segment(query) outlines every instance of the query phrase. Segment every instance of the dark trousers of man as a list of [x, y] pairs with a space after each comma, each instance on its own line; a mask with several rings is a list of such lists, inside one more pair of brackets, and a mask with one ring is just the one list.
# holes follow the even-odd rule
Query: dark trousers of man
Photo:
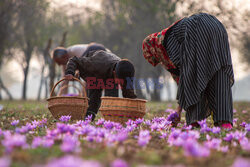
[[[92, 88], [94, 89], [88, 89], [89, 106], [87, 110], [87, 113], [97, 114], [98, 111], [101, 105], [101, 98], [103, 89], [99, 88], [100, 89], [96, 88]], [[113, 97], [118, 97], [119, 90], [118, 88], [118, 84], [114, 84], [114, 87], [111, 89], [105, 89], [105, 94], [103, 95]], [[96, 82], [92, 85], [97, 85], [98, 83]]]

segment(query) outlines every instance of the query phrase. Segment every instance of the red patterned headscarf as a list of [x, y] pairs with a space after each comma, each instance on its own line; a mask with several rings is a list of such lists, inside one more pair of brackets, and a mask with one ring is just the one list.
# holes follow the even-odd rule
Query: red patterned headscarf
[[179, 20], [167, 28], [158, 33], [154, 33], [146, 37], [143, 41], [142, 50], [143, 48], [143, 55], [146, 60], [151, 64], [154, 66], [155, 66], [160, 63], [162, 63], [167, 69], [171, 69], [175, 68], [175, 67], [171, 60], [170, 60], [166, 50], [164, 46], [163, 47], [163, 43], [165, 36], [166, 32], [174, 25], [183, 19], [181, 19]]

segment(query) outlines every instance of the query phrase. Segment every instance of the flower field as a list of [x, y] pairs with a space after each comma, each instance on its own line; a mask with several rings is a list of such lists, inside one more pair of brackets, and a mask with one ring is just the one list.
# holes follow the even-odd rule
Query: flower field
[[75, 167], [82, 166], [103, 167], [110, 166], [115, 167], [138, 166], [174, 166], [178, 167], [193, 166], [204, 166], [208, 167], [221, 166], [225, 167], [229, 166], [238, 167], [250, 166], [250, 103], [238, 102], [234, 104], [234, 126], [232, 130], [226, 130], [218, 127], [214, 127], [210, 117], [205, 120], [199, 122], [200, 128], [191, 129], [191, 127], [185, 125], [185, 117], [183, 112], [181, 121], [176, 128], [171, 127], [171, 119], [176, 103], [150, 102], [147, 105], [148, 111], [144, 119], [139, 119], [135, 121], [128, 121], [125, 126], [102, 119], [99, 112], [95, 122], [91, 123], [89, 120], [83, 121], [72, 121], [69, 116], [64, 116], [57, 120], [54, 119], [46, 107], [46, 102], [24, 101], [1, 101], [0, 116], [0, 167], [25, 167], [29, 166], [38, 167]]

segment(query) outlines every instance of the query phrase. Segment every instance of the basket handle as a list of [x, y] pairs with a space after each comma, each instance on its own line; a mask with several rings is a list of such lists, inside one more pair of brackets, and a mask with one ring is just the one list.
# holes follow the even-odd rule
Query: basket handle
[[[83, 87], [83, 91], [84, 97], [87, 97], [86, 90], [85, 91], [85, 86], [78, 78], [74, 77], [73, 76], [73, 80], [75, 80], [79, 82], [82, 86]], [[65, 80], [68, 80], [64, 78], [63, 78], [57, 82], [53, 87], [50, 94], [50, 97], [52, 97], [55, 87], [61, 82]]]
[[82, 96], [82, 92], [77, 86], [73, 85], [65, 85], [61, 87], [59, 91], [58, 96], [61, 96], [62, 95], [62, 91], [67, 88], [71, 87], [75, 88], [78, 92], [80, 96]]

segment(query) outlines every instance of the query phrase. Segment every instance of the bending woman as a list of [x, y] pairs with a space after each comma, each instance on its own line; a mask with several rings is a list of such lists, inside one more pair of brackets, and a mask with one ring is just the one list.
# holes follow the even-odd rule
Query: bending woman
[[212, 114], [213, 116], [214, 124], [227, 128], [232, 128], [233, 116], [233, 112], [232, 93], [231, 88], [234, 82], [234, 77], [230, 49], [226, 30], [222, 23], [214, 16], [204, 13], [199, 13], [182, 19], [176, 22], [169, 27], [157, 33], [152, 34], [146, 37], [143, 42], [143, 55], [148, 62], [155, 66], [158, 64], [162, 64], [166, 70], [168, 70], [178, 85], [177, 98], [179, 106], [177, 110], [179, 117], [183, 108], [186, 112], [186, 121], [188, 125], [198, 126], [197, 122], [204, 119]]

